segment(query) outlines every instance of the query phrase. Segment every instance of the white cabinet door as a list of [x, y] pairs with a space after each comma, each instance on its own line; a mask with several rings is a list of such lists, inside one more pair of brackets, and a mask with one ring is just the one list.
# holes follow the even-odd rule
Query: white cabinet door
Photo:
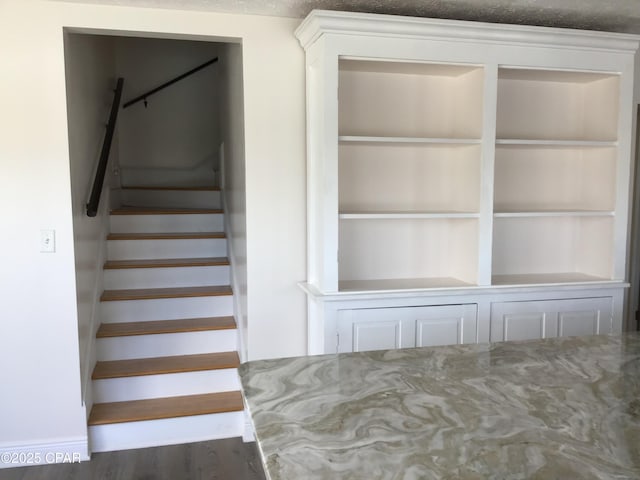
[[472, 343], [477, 342], [477, 304], [472, 304], [459, 305], [421, 307], [415, 308], [416, 312], [412, 312], [411, 321], [415, 334], [415, 346], [420, 347]]
[[562, 300], [551, 300], [493, 303], [491, 309], [490, 341], [524, 340], [564, 336], [592, 335], [611, 332], [612, 326], [612, 297], [603, 297], [593, 298]]
[[345, 352], [403, 348], [419, 346], [430, 346], [477, 342], [477, 304], [456, 305], [407, 307], [345, 310], [338, 312], [338, 338], [337, 352]]

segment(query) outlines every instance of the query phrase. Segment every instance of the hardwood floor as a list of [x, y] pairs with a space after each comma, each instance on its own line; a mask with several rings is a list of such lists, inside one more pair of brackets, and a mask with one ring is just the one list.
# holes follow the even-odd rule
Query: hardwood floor
[[63, 464], [5, 469], [0, 469], [0, 480], [186, 480], [266, 480], [255, 443], [243, 443], [241, 438], [230, 439], [160, 447], [93, 454], [91, 461], [77, 464]]

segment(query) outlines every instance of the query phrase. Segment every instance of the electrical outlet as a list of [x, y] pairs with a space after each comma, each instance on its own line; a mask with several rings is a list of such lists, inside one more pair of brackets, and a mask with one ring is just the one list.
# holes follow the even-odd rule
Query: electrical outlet
[[48, 230], [41, 230], [40, 241], [40, 252], [45, 253], [55, 253], [55, 230], [46, 229]]

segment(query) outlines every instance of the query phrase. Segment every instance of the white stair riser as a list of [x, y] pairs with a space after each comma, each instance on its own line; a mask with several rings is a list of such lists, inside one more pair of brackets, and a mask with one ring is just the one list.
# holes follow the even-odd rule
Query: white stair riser
[[101, 302], [101, 318], [103, 323], [128, 322], [158, 320], [169, 320], [185, 318], [195, 318], [225, 316], [233, 315], [233, 300], [231, 295], [223, 296], [174, 298], [143, 300], [114, 301]]
[[110, 220], [112, 233], [148, 233], [171, 232], [193, 232], [224, 231], [223, 214], [174, 214], [172, 215], [111, 215]]
[[233, 412], [166, 419], [93, 426], [89, 427], [90, 448], [92, 452], [99, 452], [120, 450], [186, 443], [242, 436], [245, 424], [244, 412]]
[[104, 270], [104, 289], [126, 289], [149, 288], [178, 287], [215, 285], [229, 285], [230, 279], [229, 266], [208, 266], [204, 267], [181, 267], [159, 268], [113, 269]]
[[240, 382], [236, 368], [142, 376], [95, 380], [93, 382], [93, 396], [96, 403], [125, 401], [167, 397], [235, 391], [240, 389]]
[[227, 256], [227, 241], [224, 237], [219, 239], [144, 240], [109, 240], [107, 243], [107, 259], [112, 260], [158, 259], [175, 258], [220, 257]]
[[132, 190], [126, 189], [122, 191], [122, 204], [127, 205], [145, 207], [189, 208], [221, 208], [221, 191], [188, 191], [166, 190]]
[[236, 351], [237, 347], [237, 329], [217, 330], [195, 332], [183, 332], [179, 333], [98, 338], [96, 342], [96, 354], [98, 360], [119, 360], [141, 358], [147, 358], [167, 356]]

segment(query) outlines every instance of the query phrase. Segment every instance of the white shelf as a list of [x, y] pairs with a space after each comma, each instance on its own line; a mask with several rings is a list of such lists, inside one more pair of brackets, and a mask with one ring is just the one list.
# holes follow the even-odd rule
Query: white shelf
[[344, 143], [381, 143], [390, 144], [394, 143], [407, 144], [429, 144], [452, 145], [475, 145], [481, 143], [481, 139], [467, 138], [442, 138], [420, 137], [402, 137], [380, 136], [355, 136], [343, 135], [339, 137], [339, 142]]
[[339, 291], [344, 292], [388, 291], [405, 290], [443, 288], [469, 287], [474, 285], [452, 277], [439, 277], [436, 278], [398, 279], [357, 280], [344, 280], [339, 282]]
[[523, 285], [546, 284], [586, 283], [589, 282], [602, 282], [611, 281], [611, 279], [577, 272], [564, 272], [560, 273], [549, 273], [527, 274], [494, 275], [492, 278], [492, 285], [502, 286], [505, 285]]
[[524, 210], [514, 211], [500, 211], [494, 212], [494, 217], [499, 218], [506, 218], [539, 217], [591, 217], [614, 216], [614, 211], [583, 210], [571, 210], [557, 209], [559, 210], [529, 211]]
[[400, 219], [466, 219], [479, 218], [479, 213], [465, 212], [376, 212], [374, 213], [354, 212], [339, 213], [339, 220], [351, 220]]
[[496, 145], [518, 146], [527, 147], [566, 147], [570, 148], [583, 147], [591, 147], [595, 148], [600, 147], [616, 147], [619, 143], [616, 141], [584, 140], [563, 140], [541, 139], [513, 139], [501, 138], [496, 140]]

